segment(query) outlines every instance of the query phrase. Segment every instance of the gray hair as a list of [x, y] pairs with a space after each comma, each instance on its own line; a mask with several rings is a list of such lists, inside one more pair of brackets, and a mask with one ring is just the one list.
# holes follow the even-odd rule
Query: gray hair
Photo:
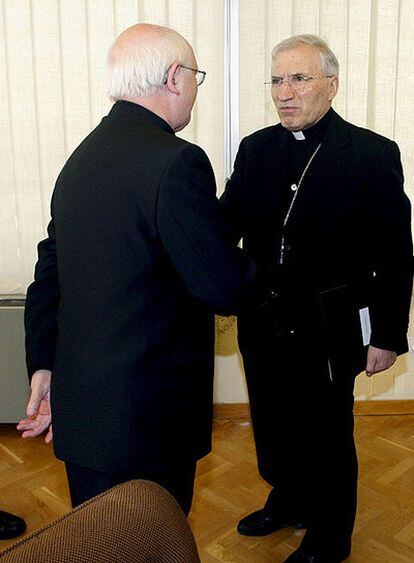
[[124, 31], [117, 39], [109, 50], [107, 62], [108, 76], [108, 95], [111, 100], [116, 101], [122, 99], [149, 96], [155, 93], [158, 88], [165, 82], [166, 74], [170, 66], [175, 62], [179, 62], [183, 64], [189, 64], [193, 55], [192, 47], [180, 34], [170, 28], [145, 24], [146, 33], [137, 33], [135, 37], [130, 37], [134, 32], [134, 26]]
[[324, 40], [315, 35], [307, 34], [293, 36], [277, 44], [272, 50], [271, 54], [274, 61], [278, 53], [285, 51], [304, 45], [316, 47], [320, 56], [322, 68], [326, 76], [337, 76], [339, 73], [339, 64], [335, 55]]

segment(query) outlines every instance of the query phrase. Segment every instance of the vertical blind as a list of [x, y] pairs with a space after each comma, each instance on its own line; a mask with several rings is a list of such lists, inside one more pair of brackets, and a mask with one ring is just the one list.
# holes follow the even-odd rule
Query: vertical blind
[[[49, 217], [50, 198], [56, 177], [69, 154], [110, 109], [110, 103], [106, 97], [106, 53], [113, 40], [124, 29], [139, 21], [171, 26], [184, 35], [195, 47], [199, 68], [207, 71], [207, 80], [200, 89], [191, 124], [180, 135], [201, 145], [211, 158], [221, 192], [225, 175], [224, 82], [224, 52], [225, 0], [0, 0], [0, 294], [24, 293], [32, 278], [37, 242], [44, 237]], [[342, 116], [355, 124], [370, 128], [397, 141], [401, 149], [405, 172], [407, 194], [414, 196], [414, 153], [413, 148], [414, 112], [414, 73], [412, 69], [412, 52], [414, 48], [414, 2], [410, 0], [238, 0], [226, 0], [239, 8], [239, 84], [240, 104], [239, 127], [240, 137], [277, 121], [269, 91], [263, 84], [270, 71], [270, 51], [276, 43], [292, 34], [317, 33], [326, 39], [338, 57], [340, 64], [340, 88], [334, 106]], [[395, 378], [392, 373], [366, 382], [359, 389], [361, 395], [385, 394], [393, 388], [398, 393], [414, 395], [414, 382], [410, 384], [409, 378]], [[232, 17], [237, 17], [237, 10], [228, 10]]]
[[2, 0], [0, 4], [0, 183], [0, 294], [24, 293], [33, 276], [33, 267], [36, 257], [36, 243], [44, 237], [49, 217], [50, 198], [57, 175], [70, 153], [108, 111], [111, 105], [106, 96], [106, 54], [115, 37], [124, 29], [138, 22], [147, 22], [171, 26], [185, 36], [195, 48], [199, 67], [207, 71], [207, 80], [200, 89], [191, 124], [182, 132], [182, 136], [201, 145], [210, 156], [218, 178], [224, 178], [223, 145], [224, 130], [223, 63], [224, 37], [224, 5], [223, 1], [161, 0]]
[[[172, 26], [184, 35], [195, 47], [200, 68], [207, 70], [207, 79], [201, 88], [191, 124], [181, 134], [186, 138], [202, 145], [212, 160], [221, 191], [224, 174], [224, 0], [41, 0], [1, 0], [0, 7], [0, 210], [0, 294], [24, 292], [32, 276], [36, 242], [43, 237], [48, 220], [50, 196], [57, 174], [70, 153], [111, 107], [106, 95], [106, 53], [114, 38], [125, 28], [137, 22], [144, 21]], [[405, 171], [407, 192], [412, 196], [414, 188], [414, 155], [412, 137], [414, 122], [414, 73], [411, 69], [411, 53], [414, 46], [414, 3], [410, 0], [239, 0], [240, 114], [240, 136], [275, 122], [276, 118], [269, 91], [263, 83], [269, 74], [271, 48], [280, 40], [297, 33], [317, 33], [326, 38], [340, 60], [340, 88], [334, 106], [346, 119], [395, 139], [401, 148]]]

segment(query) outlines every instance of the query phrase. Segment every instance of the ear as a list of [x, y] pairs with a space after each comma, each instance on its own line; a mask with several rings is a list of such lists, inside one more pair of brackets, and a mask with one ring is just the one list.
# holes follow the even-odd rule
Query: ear
[[339, 86], [338, 76], [333, 76], [335, 77], [330, 78], [329, 92], [329, 100], [332, 101], [335, 97], [338, 91], [338, 84]]
[[177, 86], [177, 73], [178, 73], [180, 69], [180, 65], [177, 61], [170, 66], [170, 67], [167, 74], [167, 79], [165, 85], [170, 93], [178, 95], [180, 94], [180, 91]]

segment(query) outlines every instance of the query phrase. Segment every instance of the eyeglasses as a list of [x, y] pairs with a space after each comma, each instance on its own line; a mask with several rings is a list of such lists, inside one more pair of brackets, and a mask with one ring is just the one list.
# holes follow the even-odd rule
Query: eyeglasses
[[311, 86], [311, 81], [315, 80], [319, 80], [327, 78], [332, 78], [332, 75], [321, 77], [313, 77], [309, 76], [300, 73], [296, 73], [289, 76], [285, 79], [281, 77], [272, 76], [270, 80], [265, 81], [266, 86], [271, 84], [272, 88], [279, 89], [281, 88], [283, 84], [287, 84], [290, 88], [296, 92], [300, 93], [308, 90]]
[[197, 86], [200, 86], [204, 81], [206, 76], [206, 72], [198, 69], [196, 69], [182, 65], [178, 65], [182, 68], [195, 72]]
[[[182, 68], [195, 72], [197, 86], [200, 86], [204, 81], [206, 76], [206, 72], [200, 70], [185, 66], [180, 64], [179, 66]], [[164, 80], [164, 84], [166, 84], [168, 79], [168, 73], [172, 65], [167, 69], [166, 75]]]

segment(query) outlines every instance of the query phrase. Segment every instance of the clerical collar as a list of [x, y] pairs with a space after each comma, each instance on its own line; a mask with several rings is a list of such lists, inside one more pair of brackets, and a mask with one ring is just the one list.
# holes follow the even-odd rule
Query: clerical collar
[[292, 131], [294, 138], [299, 141], [305, 140], [305, 136], [303, 132], [301, 131]]
[[307, 141], [311, 140], [320, 141], [324, 134], [332, 114], [333, 111], [331, 107], [326, 114], [314, 125], [303, 131], [292, 131], [293, 137], [298, 141]]

